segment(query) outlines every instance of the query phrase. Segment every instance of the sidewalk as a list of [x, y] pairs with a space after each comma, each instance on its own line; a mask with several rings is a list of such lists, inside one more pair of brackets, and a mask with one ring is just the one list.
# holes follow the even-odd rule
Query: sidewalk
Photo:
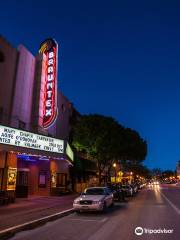
[[49, 215], [54, 214], [58, 212], [64, 211], [72, 208], [72, 205], [73, 201], [77, 195], [78, 194], [70, 194], [72, 195], [60, 196], [31, 196], [27, 198], [18, 199], [17, 198], [15, 203], [3, 206], [0, 206], [0, 231], [12, 227], [31, 221], [36, 220], [40, 218], [45, 217]]

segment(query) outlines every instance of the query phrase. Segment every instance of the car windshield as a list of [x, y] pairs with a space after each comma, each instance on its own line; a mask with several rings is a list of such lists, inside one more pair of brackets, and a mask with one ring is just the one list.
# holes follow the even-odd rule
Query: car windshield
[[82, 194], [89, 195], [104, 195], [104, 189], [100, 188], [90, 188], [92, 189], [88, 189]]

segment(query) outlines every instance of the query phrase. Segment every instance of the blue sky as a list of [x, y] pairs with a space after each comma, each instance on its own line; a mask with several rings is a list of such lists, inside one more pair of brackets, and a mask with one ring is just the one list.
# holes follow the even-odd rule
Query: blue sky
[[180, 157], [180, 13], [180, 1], [169, 0], [155, 1], [127, 1], [100, 1], [40, 1], [8, 0], [1, 2], [0, 25], [1, 34], [15, 47], [20, 43], [24, 44], [33, 54], [37, 54], [40, 43], [48, 37], [54, 37], [59, 44], [59, 87], [81, 113], [98, 113], [114, 117], [125, 126], [136, 129], [148, 143], [148, 154], [145, 164], [152, 168], [157, 167], [175, 169], [176, 164]]

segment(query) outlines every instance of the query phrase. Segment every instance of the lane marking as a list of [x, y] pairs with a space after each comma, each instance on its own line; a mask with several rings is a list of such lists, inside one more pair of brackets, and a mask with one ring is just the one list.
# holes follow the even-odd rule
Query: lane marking
[[159, 190], [159, 186], [156, 186], [154, 189], [154, 191], [156, 199], [156, 204], [163, 204], [163, 200]]
[[104, 222], [108, 220], [108, 218], [105, 218], [100, 221], [103, 222]]
[[173, 204], [161, 191], [160, 193], [166, 200], [176, 212], [179, 216], [180, 214], [180, 209]]
[[104, 218], [100, 220], [96, 219], [85, 219], [81, 218], [83, 219], [79, 218], [73, 218], [68, 220], [77, 221], [83, 221], [87, 222], [85, 221], [90, 222], [94, 221], [97, 222], [104, 222], [109, 218]]
[[26, 227], [30, 226], [29, 225], [38, 223], [42, 221], [46, 221], [47, 219], [47, 221], [52, 218], [60, 216], [67, 213], [73, 212], [74, 209], [72, 208], [70, 209], [69, 209], [53, 214], [43, 217], [38, 219], [23, 223], [24, 224], [20, 224], [6, 229], [0, 231], [0, 235], [6, 233], [7, 233], [11, 231], [17, 231], [19, 229]]

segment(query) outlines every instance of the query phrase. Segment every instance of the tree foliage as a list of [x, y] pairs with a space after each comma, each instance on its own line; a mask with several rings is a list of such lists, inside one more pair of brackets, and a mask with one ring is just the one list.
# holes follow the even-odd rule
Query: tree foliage
[[171, 177], [175, 175], [175, 172], [171, 170], [166, 170], [162, 172], [162, 176], [163, 178], [167, 178]]
[[113, 162], [123, 159], [124, 161], [129, 160], [133, 161], [133, 163], [141, 162], [145, 159], [147, 152], [147, 146], [146, 142], [142, 139], [136, 131], [129, 128], [126, 128], [121, 125], [111, 117], [107, 117], [100, 115], [95, 114], [93, 115], [85, 115], [81, 117], [74, 127], [73, 132], [73, 145], [77, 151], [82, 152], [86, 154], [87, 158], [94, 159], [97, 163], [98, 170], [99, 174], [99, 180], [101, 179], [101, 175], [105, 168], [111, 168]]

